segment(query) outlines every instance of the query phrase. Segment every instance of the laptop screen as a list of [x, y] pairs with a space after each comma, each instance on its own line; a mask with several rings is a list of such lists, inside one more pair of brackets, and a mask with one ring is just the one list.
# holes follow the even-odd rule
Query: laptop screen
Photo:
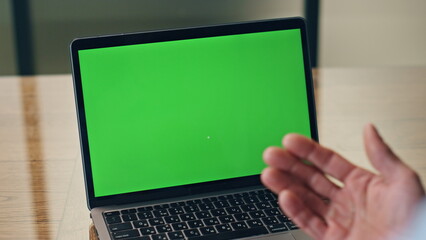
[[266, 147], [273, 145], [280, 146], [283, 135], [290, 132], [296, 132], [311, 137], [301, 34], [299, 29], [271, 31], [141, 44], [78, 50], [89, 147], [95, 197], [99, 197], [190, 184], [248, 176], [259, 174], [265, 166], [262, 160], [262, 153]]

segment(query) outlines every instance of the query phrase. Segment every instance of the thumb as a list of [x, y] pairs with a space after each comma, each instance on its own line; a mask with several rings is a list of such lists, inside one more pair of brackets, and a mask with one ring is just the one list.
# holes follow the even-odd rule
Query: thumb
[[382, 138], [373, 124], [367, 124], [364, 128], [364, 144], [367, 155], [373, 165], [383, 176], [388, 177], [392, 176], [403, 164], [399, 158], [399, 157], [395, 155], [388, 145], [384, 142]]

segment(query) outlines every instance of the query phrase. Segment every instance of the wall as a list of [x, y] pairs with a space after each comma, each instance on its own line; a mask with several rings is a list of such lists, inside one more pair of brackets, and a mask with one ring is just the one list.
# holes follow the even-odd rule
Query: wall
[[98, 35], [159, 29], [231, 22], [249, 20], [301, 15], [303, 11], [303, 1], [261, 0], [217, 0], [213, 1], [185, 0], [174, 1], [166, 0], [123, 0], [119, 1], [113, 0], [93, 0], [89, 1], [83, 0], [66, 1], [46, 0], [31, 1], [33, 23], [36, 65], [37, 74], [64, 73], [70, 72], [68, 46], [72, 39], [77, 37]]
[[16, 60], [14, 54], [15, 54], [14, 45], [14, 39], [13, 34], [12, 27], [11, 10], [10, 1], [0, 0], [0, 75], [12, 75], [16, 74], [15, 67], [16, 69]]
[[[165, 28], [180, 27], [269, 18], [303, 15], [303, 1], [263, 0], [217, 0], [213, 1], [185, 0], [174, 1], [164, 0], [90, 0], [59, 1], [51, 0], [31, 1], [36, 67], [37, 74], [60, 73], [70, 73], [68, 45], [72, 39], [77, 37]], [[361, 0], [356, 1], [322, 0], [321, 11], [319, 49], [319, 65], [325, 67], [397, 66], [426, 65], [426, 30], [424, 26], [426, 22], [426, 0], [377, 0], [373, 1]], [[13, 33], [11, 26], [10, 1], [2, 0], [0, 4], [0, 75], [16, 74], [16, 69]]]
[[321, 6], [320, 44], [319, 61], [321, 67], [354, 67], [377, 66], [426, 66], [426, 60], [426, 0], [359, 0], [355, 1], [323, 0]]

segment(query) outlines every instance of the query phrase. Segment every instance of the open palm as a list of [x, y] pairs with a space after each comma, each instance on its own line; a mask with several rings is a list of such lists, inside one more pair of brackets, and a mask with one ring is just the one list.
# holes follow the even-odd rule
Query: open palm
[[[380, 172], [380, 176], [352, 164], [336, 153], [303, 136], [292, 134], [287, 135], [282, 142], [286, 149], [271, 147], [266, 150], [264, 154], [265, 161], [270, 167], [266, 168], [262, 174], [262, 181], [266, 186], [279, 195], [280, 205], [289, 217], [305, 231], [315, 239], [357, 240], [372, 239], [388, 239], [392, 236], [396, 236], [407, 223], [417, 205], [424, 195], [424, 190], [416, 173], [403, 163], [390, 149], [383, 141], [372, 125], [367, 125], [364, 132], [364, 141], [367, 154], [373, 165]], [[329, 180], [325, 173], [342, 182], [342, 186], [338, 186]], [[308, 165], [302, 162], [302, 158], [309, 161], [314, 165]]]

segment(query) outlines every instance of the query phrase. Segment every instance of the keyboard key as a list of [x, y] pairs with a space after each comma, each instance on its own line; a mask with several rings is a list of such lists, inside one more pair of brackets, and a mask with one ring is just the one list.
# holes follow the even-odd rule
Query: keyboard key
[[219, 196], [218, 197], [219, 202], [220, 201], [224, 201], [228, 199], [223, 195]]
[[245, 203], [241, 200], [243, 199], [229, 199], [228, 201], [231, 206], [237, 206], [242, 205]]
[[263, 223], [258, 219], [254, 219], [256, 220], [251, 220], [247, 221], [248, 226], [251, 228], [263, 226]]
[[229, 216], [221, 216], [217, 218], [219, 219], [221, 223], [226, 223], [235, 222], [235, 220], [233, 216], [231, 215], [227, 215]]
[[228, 213], [229, 214], [235, 214], [240, 213], [242, 212], [240, 208], [241, 207], [235, 206], [237, 207], [230, 207], [226, 208], [226, 210]]
[[173, 228], [175, 231], [184, 230], [188, 229], [188, 227], [186, 223], [184, 222], [182, 223], [175, 223], [171, 224]]
[[209, 218], [213, 217], [212, 216], [209, 212], [205, 211], [201, 212], [196, 212], [195, 215], [198, 219]]
[[153, 206], [154, 210], [157, 210], [169, 208], [169, 204], [158, 204]]
[[137, 209], [139, 211], [137, 212], [141, 212], [152, 211], [153, 209], [153, 207], [151, 206], [147, 206], [145, 207], [141, 207]]
[[228, 207], [230, 206], [228, 202], [225, 200], [220, 200], [222, 201], [218, 201], [213, 203], [216, 208], [223, 208]]
[[203, 227], [199, 229], [202, 235], [206, 235], [213, 234], [217, 233], [216, 229], [213, 227]]
[[242, 213], [238, 214], [235, 214], [234, 216], [237, 221], [251, 220], [250, 219], [252, 218], [246, 213]]
[[140, 231], [142, 235], [150, 235], [155, 234], [157, 233], [154, 227], [149, 227], [145, 228], [140, 228]]
[[155, 234], [157, 235], [152, 235], [151, 238], [153, 240], [168, 240], [167, 235], [165, 234]]
[[276, 232], [287, 231], [290, 229], [283, 223], [280, 223], [276, 224], [268, 225], [267, 227], [270, 231], [270, 232], [274, 233]]
[[277, 219], [274, 217], [266, 217], [262, 218], [262, 220], [263, 221], [265, 225], [270, 225], [277, 224], [279, 223]]
[[271, 216], [282, 215], [282, 214], [278, 209], [274, 208], [269, 208], [271, 209], [265, 209], [264, 212], [267, 216]]
[[199, 210], [199, 208], [195, 205], [189, 205], [191, 206], [187, 206], [183, 207], [184, 209], [187, 213], [192, 212], [198, 212]]
[[247, 192], [243, 192], [242, 195], [244, 197], [248, 197], [251, 195]]
[[138, 221], [134, 221], [132, 222], [134, 227], [137, 228], [145, 227], [149, 227], [150, 226], [147, 220], [140, 220]]
[[192, 213], [189, 213], [185, 214], [179, 215], [182, 220], [182, 221], [186, 221], [195, 220], [196, 218], [194, 214]]
[[182, 207], [176, 207], [172, 208], [168, 209], [168, 210], [171, 216], [172, 215], [184, 214], [184, 211]]
[[279, 204], [278, 201], [274, 200], [273, 201], [269, 201], [269, 203], [272, 207], [277, 208], [279, 208]]
[[164, 217], [165, 222], [168, 223], [172, 223], [181, 222], [180, 218], [177, 216], [167, 216], [169, 217]]
[[178, 203], [176, 202], [172, 203], [170, 203], [170, 205], [172, 208], [175, 207], [179, 207]]
[[279, 215], [275, 217], [277, 218], [279, 222], [283, 223], [289, 221], [290, 221], [288, 217], [284, 215]]
[[163, 225], [157, 226], [155, 227], [158, 233], [162, 233], [171, 232], [173, 231], [171, 226], [167, 224], [168, 225]]
[[220, 216], [227, 215], [226, 211], [223, 209], [213, 209], [215, 210], [211, 210], [211, 214], [214, 216]]
[[151, 226], [162, 225], [166, 223], [164, 222], [163, 218], [152, 218], [154, 219], [149, 219], [148, 222], [149, 222]]
[[194, 220], [192, 221], [187, 222], [187, 223], [190, 229], [191, 228], [197, 228], [206, 226], [204, 224], [201, 220]]
[[249, 204], [261, 202], [260, 201], [256, 196], [251, 196], [249, 197], [244, 197], [243, 200], [246, 204]]
[[133, 237], [137, 237], [140, 236], [139, 231], [135, 229], [131, 230], [130, 230], [115, 232], [113, 233], [114, 239], [121, 239]]
[[231, 226], [235, 229], [233, 230], [238, 230], [247, 229], [248, 227], [246, 223], [244, 222], [238, 222], [234, 223], [231, 223]]
[[132, 229], [133, 229], [133, 226], [129, 223], [121, 223], [117, 224], [114, 224], [109, 226], [109, 228], [112, 232], [125, 230]]
[[273, 195], [269, 193], [270, 194], [266, 194], [258, 195], [258, 197], [261, 202], [265, 202], [269, 201], [276, 200], [276, 196], [275, 198]]
[[151, 240], [150, 236], [142, 236], [138, 237], [132, 238], [128, 238], [125, 240]]
[[260, 190], [255, 191], [256, 196], [257, 195], [261, 195], [265, 194], [264, 190], [262, 189]]
[[167, 204], [161, 204], [160, 206], [164, 209], [170, 208], [170, 205], [166, 203]]
[[191, 229], [189, 230], [185, 230], [183, 231], [186, 237], [188, 237], [188, 238], [201, 236], [201, 234], [198, 229]]
[[250, 191], [249, 194], [250, 196], [254, 196], [258, 195], [257, 191]]
[[249, 214], [252, 218], [256, 219], [257, 218], [267, 217], [266, 216], [263, 211], [262, 211], [258, 210], [260, 211], [249, 212]]
[[109, 224], [121, 223], [122, 221], [120, 216], [108, 216], [110, 217], [106, 217], [106, 222]]
[[200, 201], [194, 200], [187, 200], [186, 203], [188, 206], [198, 205], [196, 204], [201, 203], [201, 199]]
[[216, 228], [217, 231], [221, 233], [223, 232], [227, 232], [232, 231], [232, 229], [230, 225], [228, 224], [220, 224], [222, 225], [217, 225]]
[[287, 227], [291, 230], [299, 229], [297, 228], [299, 227], [292, 222], [290, 221], [285, 223]]
[[264, 190], [265, 194], [272, 194], [272, 190], [271, 192], [270, 190], [265, 188]]
[[207, 219], [203, 219], [203, 223], [204, 222], [206, 226], [217, 225], [220, 223], [218, 219], [216, 218], [209, 218]]
[[108, 217], [109, 216], [116, 216], [120, 215], [120, 212], [118, 211], [114, 211], [110, 212], [106, 212], [105, 211], [104, 216]]
[[137, 212], [136, 209], [124, 209], [126, 210], [121, 210], [121, 214], [124, 214], [122, 215], [127, 214], [136, 213]]
[[203, 204], [200, 204], [197, 206], [201, 209], [199, 210], [205, 211], [215, 209], [214, 205], [211, 203], [201, 203]]
[[244, 198], [243, 193], [236, 193], [232, 195], [235, 197], [233, 198], [243, 198], [243, 196]]
[[183, 240], [184, 238], [183, 232], [181, 231], [175, 231], [177, 232], [172, 232], [167, 234], [170, 239], [173, 240]]
[[148, 211], [144, 211], [146, 212], [141, 212], [136, 215], [140, 218], [139, 219], [143, 220], [141, 219], [147, 219], [152, 218], [154, 217], [152, 213]]
[[135, 215], [137, 214], [130, 214], [126, 215], [122, 215], [123, 222], [124, 221], [126, 222], [138, 220], [137, 216]]
[[244, 212], [256, 211], [258, 210], [254, 204], [248, 204], [246, 205], [242, 205], [241, 208]]
[[218, 201], [218, 198], [214, 196], [215, 197], [211, 197], [208, 199], [212, 202]]
[[158, 210], [155, 210], [152, 212], [155, 217], [161, 217], [168, 216], [170, 215], [168, 211], [166, 210], [168, 209], [162, 209]]
[[258, 209], [265, 209], [272, 208], [272, 206], [268, 203], [270, 202], [263, 202], [255, 204]]
[[233, 199], [236, 197], [232, 194], [229, 194], [224, 196], [226, 200], [227, 199], [230, 200], [228, 199]]

